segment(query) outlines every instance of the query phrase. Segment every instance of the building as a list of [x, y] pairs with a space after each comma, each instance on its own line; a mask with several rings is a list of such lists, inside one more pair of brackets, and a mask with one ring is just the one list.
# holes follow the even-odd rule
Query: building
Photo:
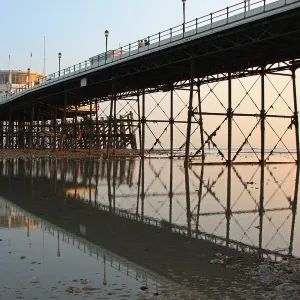
[[26, 71], [16, 70], [0, 70], [0, 97], [6, 94], [13, 92], [18, 89], [24, 89], [30, 83], [31, 86], [38, 84], [40, 79], [44, 77], [43, 75], [39, 73]]

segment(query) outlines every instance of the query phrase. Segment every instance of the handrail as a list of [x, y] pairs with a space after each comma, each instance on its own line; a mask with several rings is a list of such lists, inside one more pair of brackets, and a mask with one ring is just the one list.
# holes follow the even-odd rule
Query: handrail
[[[19, 94], [25, 94], [29, 90], [33, 90], [38, 87], [53, 83], [95, 68], [108, 65], [112, 63], [138, 54], [144, 52], [161, 47], [164, 45], [172, 43], [203, 32], [211, 30], [217, 27], [229, 24], [235, 22], [236, 20], [231, 18], [237, 15], [244, 14], [242, 19], [246, 19], [255, 15], [263, 13], [266, 13], [266, 6], [272, 3], [277, 3], [284, 2], [281, 6], [275, 7], [278, 8], [283, 7], [296, 2], [300, 0], [293, 2], [286, 0], [280, 0], [276, 1], [272, 0], [245, 0], [233, 5], [184, 23], [160, 32], [156, 34], [147, 36], [147, 43], [136, 41], [128, 44], [128, 45], [96, 55], [87, 60], [48, 75], [41, 79], [39, 79], [34, 82], [30, 82], [12, 92], [6, 94], [0, 97], [1, 100], [7, 100]], [[252, 14], [253, 10], [263, 8], [263, 12], [259, 10], [257, 14]], [[213, 26], [216, 22], [221, 22], [222, 24], [218, 26]], [[248, 17], [247, 12], [251, 12]], [[224, 23], [221, 21], [227, 21]]]

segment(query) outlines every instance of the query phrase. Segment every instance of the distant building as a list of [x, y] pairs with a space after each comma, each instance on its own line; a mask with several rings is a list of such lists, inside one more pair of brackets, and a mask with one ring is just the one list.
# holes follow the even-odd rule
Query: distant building
[[17, 89], [23, 89], [29, 82], [31, 86], [33, 86], [40, 83], [39, 82], [44, 76], [40, 73], [16, 70], [0, 70], [0, 97], [6, 94], [13, 92]]

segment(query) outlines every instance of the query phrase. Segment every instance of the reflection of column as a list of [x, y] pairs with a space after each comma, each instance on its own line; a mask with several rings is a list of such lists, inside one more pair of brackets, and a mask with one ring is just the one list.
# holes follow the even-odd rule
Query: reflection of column
[[173, 196], [173, 157], [173, 153], [171, 154], [170, 165], [170, 182], [169, 199], [169, 222], [170, 230], [172, 227], [172, 212]]
[[92, 163], [91, 159], [89, 162], [89, 173], [88, 171], [89, 175], [89, 202], [90, 204], [92, 200], [91, 189], [92, 170], [91, 171], [92, 167], [91, 165]]
[[191, 237], [191, 218], [190, 201], [190, 195], [189, 178], [189, 170], [186, 166], [185, 171], [185, 178], [186, 196], [186, 207], [187, 219], [188, 237]]
[[264, 175], [265, 167], [262, 163], [261, 167], [261, 171], [260, 188], [260, 202], [259, 215], [260, 219], [259, 230], [259, 249], [262, 249], [263, 230], [263, 226], [264, 208]]
[[60, 249], [60, 245], [59, 232], [58, 232], [57, 236], [58, 242], [57, 255], [57, 257], [60, 257], [61, 255]]
[[[227, 221], [226, 234], [226, 244], [227, 248], [229, 245], [230, 231], [230, 227], [231, 209], [231, 174], [232, 166], [231, 168], [231, 163], [230, 161], [228, 165], [227, 182], [227, 202], [226, 217]], [[229, 160], [229, 157], [228, 158]]]
[[95, 196], [94, 200], [95, 204], [95, 207], [97, 207], [98, 189], [99, 177], [99, 169], [100, 165], [99, 167], [100, 163], [98, 162], [96, 162], [96, 181]]
[[111, 189], [111, 182], [110, 184], [111, 176], [111, 162], [109, 159], [107, 162], [107, 176], [108, 190], [108, 194], [109, 208], [110, 213], [112, 209]]
[[200, 181], [199, 184], [198, 200], [197, 211], [196, 228], [197, 239], [198, 238], [199, 226], [200, 209], [200, 207], [202, 199], [203, 182], [204, 176], [204, 163], [201, 167]]
[[103, 281], [103, 285], [107, 285], [106, 270], [106, 258], [105, 253], [103, 258], [104, 266], [104, 270]]
[[139, 210], [139, 205], [140, 191], [141, 175], [141, 170], [142, 164], [140, 159], [139, 168], [138, 183], [137, 199], [136, 210], [136, 220], [138, 220]]
[[300, 168], [299, 170], [299, 165], [297, 165], [296, 174], [295, 186], [294, 193], [294, 197], [292, 205], [292, 220], [291, 227], [290, 242], [289, 251], [289, 255], [292, 255], [293, 250], [294, 234], [295, 226], [295, 222], [297, 214], [298, 195], [299, 183], [299, 174]]
[[115, 214], [115, 206], [116, 190], [116, 185], [117, 169], [117, 161], [115, 158], [113, 161], [113, 210]]
[[145, 192], [145, 177], [144, 179], [145, 171], [145, 160], [144, 156], [142, 156], [141, 163], [142, 167], [141, 182], [141, 220], [143, 223], [144, 217], [144, 208]]

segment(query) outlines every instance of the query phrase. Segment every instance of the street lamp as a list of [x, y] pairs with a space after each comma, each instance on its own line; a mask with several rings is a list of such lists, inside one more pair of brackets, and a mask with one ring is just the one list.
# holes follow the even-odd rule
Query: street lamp
[[58, 53], [59, 63], [59, 78], [60, 76], [60, 71], [61, 61], [62, 53], [60, 52]]
[[28, 76], [27, 74], [28, 78], [28, 89], [30, 86], [30, 68], [28, 68], [27, 70], [28, 72]]
[[183, 32], [185, 32], [185, 4], [186, 0], [182, 0], [183, 6]]
[[106, 42], [106, 46], [105, 59], [105, 64], [107, 60], [107, 45], [108, 41], [109, 31], [107, 30], [103, 33], [105, 33]]

